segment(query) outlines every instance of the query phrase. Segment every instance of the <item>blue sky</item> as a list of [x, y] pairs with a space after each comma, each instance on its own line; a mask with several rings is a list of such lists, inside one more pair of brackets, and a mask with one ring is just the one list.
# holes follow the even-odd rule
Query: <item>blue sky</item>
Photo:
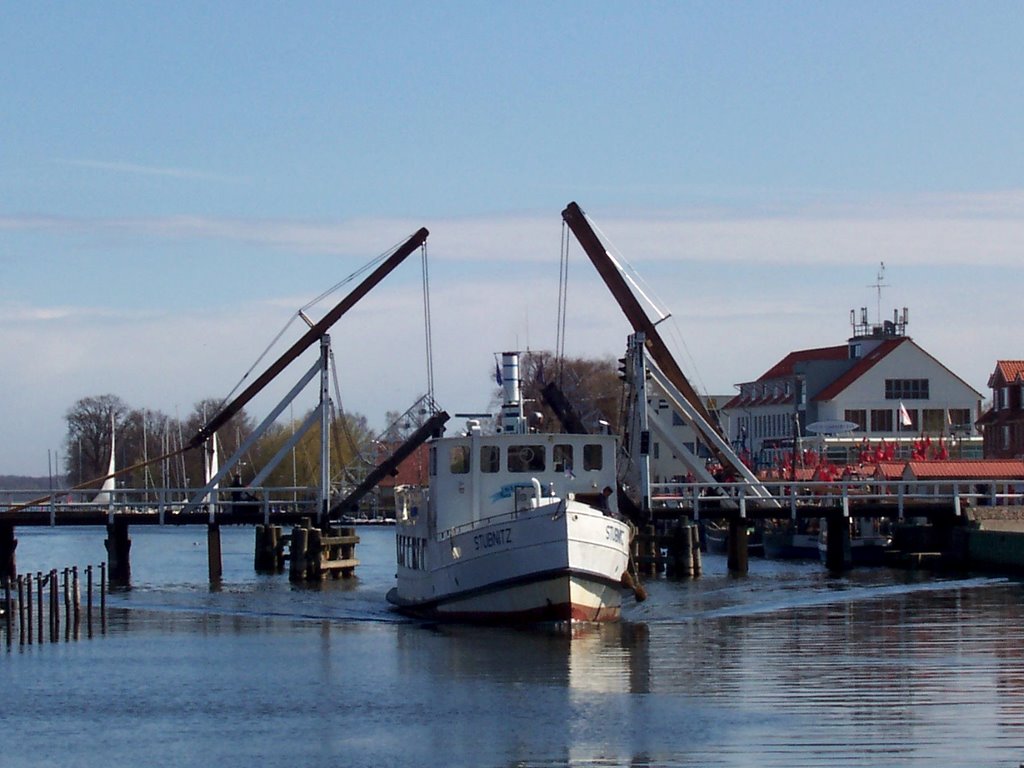
[[[79, 397], [113, 392], [133, 406], [186, 414], [197, 399], [225, 395], [300, 306], [419, 228], [428, 227], [436, 397], [449, 412], [486, 408], [494, 351], [554, 346], [562, 207], [576, 199], [672, 314], [671, 340], [697, 387], [721, 394], [757, 376], [790, 350], [841, 343], [849, 335], [849, 309], [878, 306], [873, 284], [881, 261], [886, 264], [882, 311], [908, 305], [914, 339], [982, 393], [996, 360], [1022, 358], [1016, 321], [1024, 240], [1024, 47], [1024, 7], [1018, 3], [475, 3], [35, 3], [6, 3], [0, 10], [0, 350], [5, 370], [0, 385], [0, 473], [46, 474], [47, 450], [62, 451], [65, 412]], [[382, 427], [384, 411], [408, 407], [425, 388], [420, 267], [412, 258], [334, 328], [344, 406]], [[628, 328], [584, 256], [572, 250], [567, 353], [620, 356]]]

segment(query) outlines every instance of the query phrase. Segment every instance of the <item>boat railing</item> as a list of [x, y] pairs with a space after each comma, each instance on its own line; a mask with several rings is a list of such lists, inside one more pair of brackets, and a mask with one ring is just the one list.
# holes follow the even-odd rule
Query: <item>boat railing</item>
[[917, 503], [950, 503], [958, 516], [964, 507], [991, 507], [1024, 506], [1024, 479], [911, 480], [861, 479], [828, 481], [770, 480], [761, 482], [769, 495], [756, 495], [746, 482], [688, 483], [672, 482], [651, 484], [652, 508], [677, 510], [698, 519], [702, 513], [712, 513], [727, 504], [745, 518], [747, 509], [779, 508], [781, 517], [789, 510], [795, 518], [797, 507], [815, 506], [830, 507], [841, 506], [848, 515], [860, 504], [891, 505], [896, 516], [901, 517]]

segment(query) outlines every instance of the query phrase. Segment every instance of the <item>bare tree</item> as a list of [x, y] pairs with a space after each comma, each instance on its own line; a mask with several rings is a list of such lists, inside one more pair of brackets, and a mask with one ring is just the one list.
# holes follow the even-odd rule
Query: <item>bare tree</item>
[[67, 473], [70, 481], [77, 484], [106, 475], [109, 464], [112, 439], [111, 430], [113, 426], [115, 436], [119, 436], [129, 412], [128, 406], [116, 395], [108, 394], [81, 398], [66, 412], [67, 432], [65, 446]]

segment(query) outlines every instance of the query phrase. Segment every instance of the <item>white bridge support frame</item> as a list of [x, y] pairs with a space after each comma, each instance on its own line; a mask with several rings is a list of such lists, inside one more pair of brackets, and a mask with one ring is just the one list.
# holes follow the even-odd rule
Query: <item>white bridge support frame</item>
[[665, 397], [694, 431], [698, 439], [711, 447], [745, 485], [738, 501], [725, 501], [732, 494], [727, 486], [719, 486], [723, 502], [740, 507], [741, 517], [745, 517], [745, 504], [751, 497], [761, 503], [781, 509], [780, 503], [744, 463], [740, 459], [715, 427], [690, 403], [657, 366], [647, 353], [644, 334], [638, 332], [629, 336], [627, 347], [627, 375], [634, 390], [636, 410], [640, 411], [639, 418], [640, 433], [631, 430], [630, 455], [641, 456], [641, 479], [642, 493], [646, 507], [651, 496], [650, 485], [649, 460], [646, 452], [638, 449], [644, 444], [642, 434], [649, 424], [700, 483], [718, 483], [708, 470], [704, 462], [672, 435], [671, 427], [656, 411], [647, 407], [652, 395], [649, 382], [654, 381], [660, 391], [654, 395]]
[[[249, 484], [253, 487], [260, 487], [268, 476], [319, 418], [321, 426], [321, 480], [318, 504], [319, 516], [323, 519], [328, 508], [330, 492], [330, 442], [329, 438], [330, 414], [329, 375], [330, 337], [328, 333], [321, 336], [320, 355], [316, 361], [220, 468], [216, 474], [208, 480], [205, 486], [195, 493], [183, 509], [187, 511], [205, 504], [208, 496], [232, 470], [246, 453], [277, 419], [300, 392], [304, 390], [318, 373], [320, 374], [320, 397], [318, 405], [277, 453], [260, 471]], [[215, 505], [210, 504], [210, 524], [215, 523]]]

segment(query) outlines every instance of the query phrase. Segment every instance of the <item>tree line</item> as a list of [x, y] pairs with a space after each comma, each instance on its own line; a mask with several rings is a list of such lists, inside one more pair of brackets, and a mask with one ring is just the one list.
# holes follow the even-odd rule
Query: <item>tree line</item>
[[[117, 470], [139, 466], [117, 479], [120, 485], [137, 488], [156, 487], [187, 488], [202, 487], [205, 476], [203, 451], [193, 449], [156, 461], [160, 457], [176, 453], [220, 410], [221, 402], [213, 399], [204, 399], [196, 403], [184, 418], [174, 417], [157, 410], [133, 408], [115, 394], [105, 394], [80, 398], [67, 411], [64, 461], [65, 479], [69, 487], [85, 483], [97, 486], [109, 470], [111, 445], [115, 450], [114, 462]], [[345, 474], [363, 472], [374, 458], [370, 451], [374, 439], [364, 416], [341, 413], [330, 418], [330, 431], [332, 466], [339, 468], [341, 483]], [[287, 458], [279, 464], [262, 484], [273, 486], [319, 486], [320, 444], [320, 426], [318, 422], [300, 438]], [[308, 416], [308, 412], [290, 422], [273, 424], [253, 443], [233, 469], [245, 485], [275, 456]], [[221, 465], [251, 436], [256, 426], [254, 421], [243, 408], [216, 433]]]
[[[119, 477], [119, 485], [136, 488], [195, 488], [204, 485], [203, 451], [194, 449], [157, 461], [153, 460], [179, 450], [221, 409], [222, 402], [209, 398], [198, 401], [183, 419], [156, 410], [133, 408], [114, 393], [80, 398], [65, 413], [64, 480], [69, 487], [87, 483], [97, 486], [108, 471], [113, 432], [116, 470], [142, 465]], [[558, 358], [550, 352], [535, 351], [522, 354], [520, 362], [521, 391], [529, 413], [540, 412], [539, 430], [561, 432], [561, 425], [541, 393], [547, 383], [555, 382], [572, 403], [582, 421], [595, 431], [600, 420], [618, 434], [621, 421], [622, 385], [614, 359]], [[378, 436], [372, 432], [365, 417], [357, 414], [332, 414], [330, 421], [331, 460], [335, 487], [355, 484], [389, 452], [423, 424], [429, 415], [422, 406], [404, 412], [388, 411], [385, 416], [386, 429]], [[262, 483], [267, 486], [318, 486], [320, 482], [320, 426], [318, 421], [296, 444], [290, 454]], [[272, 424], [249, 448], [235, 469], [245, 485], [276, 456], [310, 413], [289, 422]], [[243, 408], [216, 432], [221, 465], [251, 436], [257, 424]], [[494, 392], [494, 405], [501, 402], [500, 388]]]

